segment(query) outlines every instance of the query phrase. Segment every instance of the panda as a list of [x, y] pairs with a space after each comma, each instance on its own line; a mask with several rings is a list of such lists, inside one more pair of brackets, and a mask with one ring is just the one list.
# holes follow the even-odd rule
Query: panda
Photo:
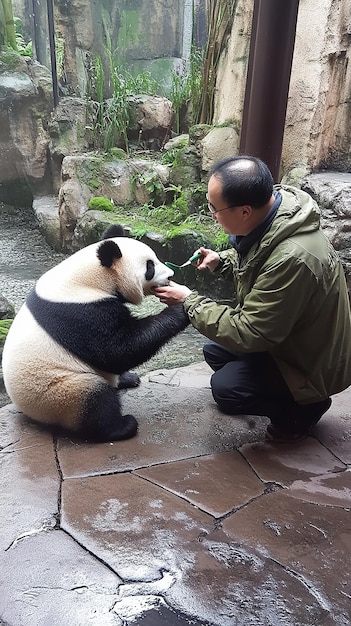
[[84, 439], [99, 442], [127, 439], [136, 435], [138, 425], [134, 415], [122, 415], [119, 389], [126, 387], [137, 386], [140, 381], [137, 375], [128, 371], [149, 359], [168, 341], [188, 325], [189, 319], [181, 304], [166, 308], [157, 314], [139, 318], [132, 314], [126, 303], [138, 304], [158, 286], [166, 285], [174, 272], [161, 262], [147, 245], [124, 235], [123, 226], [113, 224], [104, 233], [101, 241], [83, 248], [41, 276], [13, 321], [5, 342], [2, 359], [3, 375], [6, 391], [17, 408], [35, 421], [51, 425]]

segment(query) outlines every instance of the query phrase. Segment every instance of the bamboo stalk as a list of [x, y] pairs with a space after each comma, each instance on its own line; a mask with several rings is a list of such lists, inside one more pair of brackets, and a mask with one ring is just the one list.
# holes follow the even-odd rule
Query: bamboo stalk
[[218, 65], [232, 27], [237, 0], [207, 0], [206, 7], [208, 30], [207, 44], [205, 50], [203, 70], [203, 91], [199, 109], [199, 123], [212, 123], [214, 111], [214, 104], [215, 88], [217, 76]]
[[5, 44], [17, 51], [16, 36], [15, 26], [13, 14], [12, 4], [12, 0], [1, 0], [3, 11], [5, 30]]

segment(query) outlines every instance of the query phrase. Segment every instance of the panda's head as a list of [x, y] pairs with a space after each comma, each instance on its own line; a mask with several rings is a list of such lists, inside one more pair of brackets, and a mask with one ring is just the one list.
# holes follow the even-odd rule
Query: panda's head
[[163, 264], [159, 260], [151, 248], [142, 242], [124, 236], [123, 226], [111, 225], [102, 236], [103, 242], [97, 246], [97, 256], [100, 262], [101, 266], [109, 270], [109, 274], [116, 293], [120, 293], [126, 301], [138, 305], [146, 295], [151, 295], [155, 287], [167, 284], [174, 272]]

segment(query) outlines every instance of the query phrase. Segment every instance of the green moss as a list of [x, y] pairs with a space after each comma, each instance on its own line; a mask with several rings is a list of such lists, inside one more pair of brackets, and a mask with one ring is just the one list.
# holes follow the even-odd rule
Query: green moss
[[[131, 228], [131, 235], [136, 238], [142, 238], [146, 233], [151, 231], [158, 233], [164, 237], [165, 242], [170, 241], [178, 236], [193, 233], [199, 241], [217, 250], [228, 247], [228, 237], [223, 231], [220, 225], [216, 222], [206, 213], [198, 213], [184, 216], [184, 205], [182, 210], [174, 208], [174, 204], [170, 205], [163, 205], [156, 208], [147, 204], [143, 206], [130, 207], [115, 206], [113, 216], [115, 221], [127, 227]], [[180, 205], [184, 202], [183, 198]]]
[[5, 339], [12, 323], [13, 319], [2, 319], [4, 320], [0, 320], [0, 342], [3, 342]]
[[107, 155], [108, 160], [110, 158], [112, 158], [118, 160], [126, 160], [127, 156], [126, 152], [122, 149], [122, 148], [112, 147]]
[[113, 212], [115, 208], [113, 203], [108, 199], [105, 197], [101, 196], [98, 196], [91, 198], [88, 204], [88, 208], [91, 210], [95, 210]]
[[98, 180], [94, 178], [93, 178], [88, 181], [88, 183], [89, 189], [94, 190], [98, 189], [100, 186], [100, 184]]
[[217, 124], [213, 127], [215, 128], [233, 128], [238, 134], [240, 133], [241, 125], [240, 121], [235, 118], [230, 118], [232, 119], [229, 119], [225, 122], [221, 124]]
[[195, 144], [198, 141], [200, 141], [212, 130], [213, 126], [206, 124], [199, 124], [191, 127], [190, 126], [189, 132], [189, 136], [190, 142]]

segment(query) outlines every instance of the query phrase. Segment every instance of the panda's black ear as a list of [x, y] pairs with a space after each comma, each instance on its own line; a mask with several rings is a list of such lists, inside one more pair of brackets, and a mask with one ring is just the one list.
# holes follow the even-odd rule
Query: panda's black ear
[[103, 240], [105, 239], [117, 237], [121, 237], [125, 236], [125, 232], [123, 226], [119, 224], [111, 224], [103, 233], [101, 239]]
[[114, 260], [122, 257], [121, 251], [119, 247], [115, 242], [111, 240], [107, 240], [100, 245], [97, 250], [97, 256], [99, 259], [102, 266], [109, 268], [111, 267]]

